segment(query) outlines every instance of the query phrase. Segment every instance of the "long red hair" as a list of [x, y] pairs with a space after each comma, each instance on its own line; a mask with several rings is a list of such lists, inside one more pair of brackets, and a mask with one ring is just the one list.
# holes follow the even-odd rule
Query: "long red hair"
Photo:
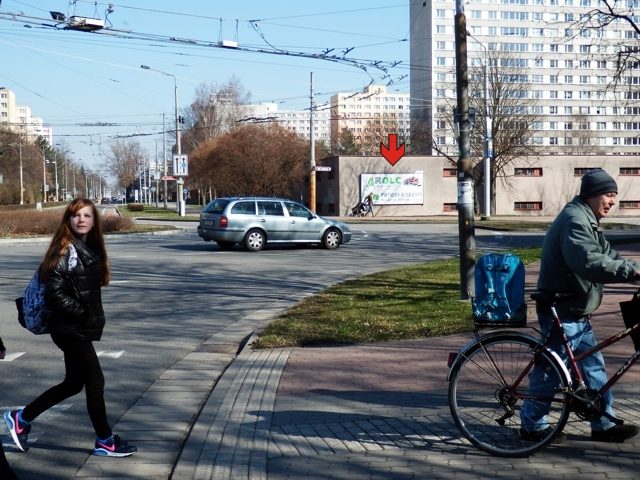
[[94, 218], [94, 226], [88, 233], [85, 243], [92, 249], [102, 253], [104, 258], [103, 266], [104, 268], [102, 281], [102, 285], [108, 285], [110, 278], [109, 266], [101, 223], [100, 217], [94, 203], [87, 199], [79, 198], [72, 201], [67, 207], [64, 212], [62, 220], [54, 235], [50, 244], [39, 267], [39, 275], [41, 279], [45, 279], [50, 271], [54, 268], [65, 251], [73, 242], [74, 236], [70, 226], [70, 218], [83, 208], [90, 207]]

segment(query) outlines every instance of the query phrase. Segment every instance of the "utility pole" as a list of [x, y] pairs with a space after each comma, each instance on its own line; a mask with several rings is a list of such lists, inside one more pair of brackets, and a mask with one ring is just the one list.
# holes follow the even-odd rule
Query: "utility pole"
[[[19, 135], [19, 163], [20, 197], [20, 205], [24, 205], [24, 194], [23, 177], [23, 173], [22, 150], [22, 130]], [[24, 130], [24, 124], [22, 124], [20, 129]]]
[[46, 179], [46, 159], [44, 143], [42, 147], [43, 157], [43, 203], [46, 203], [46, 188], [47, 184]]
[[455, 119], [459, 126], [459, 159], [457, 163], [457, 176], [460, 265], [461, 300], [467, 300], [475, 295], [474, 269], [475, 265], [475, 239], [472, 162], [470, 156], [470, 131], [469, 112], [466, 23], [463, 0], [456, 0], [455, 31], [456, 66], [457, 106], [458, 119]]
[[316, 165], [315, 156], [314, 133], [314, 111], [315, 107], [314, 90], [314, 73], [311, 71], [310, 78], [310, 151], [309, 192], [309, 207], [312, 212], [316, 212]]
[[[166, 144], [166, 138], [165, 117], [165, 113], [162, 114], [163, 122], [163, 153], [164, 165], [163, 176], [166, 178], [167, 174], [167, 167]], [[164, 182], [164, 209], [167, 210], [167, 200], [168, 192], [167, 188], [168, 188], [167, 180], [165, 179]]]
[[57, 158], [57, 153], [54, 149], [54, 157], [55, 177], [55, 199], [57, 203], [59, 201], [58, 188], [59, 190], [58, 179]]

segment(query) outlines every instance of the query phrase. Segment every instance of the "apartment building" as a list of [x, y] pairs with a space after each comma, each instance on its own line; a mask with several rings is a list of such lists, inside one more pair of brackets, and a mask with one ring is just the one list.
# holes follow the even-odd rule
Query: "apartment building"
[[[247, 105], [243, 106], [247, 114], [242, 120], [248, 122], [257, 122], [276, 121], [284, 128], [297, 134], [306, 139], [310, 139], [310, 114], [308, 110], [279, 110], [277, 104], [273, 103], [262, 103], [257, 105]], [[314, 139], [317, 141], [323, 141], [329, 144], [331, 133], [330, 114], [328, 110], [320, 110], [314, 113]]]
[[52, 145], [52, 132], [51, 127], [45, 126], [42, 119], [38, 117], [32, 117], [30, 107], [23, 105], [16, 105], [15, 94], [10, 90], [4, 87], [0, 87], [0, 127], [7, 127], [16, 132], [20, 132], [27, 135], [29, 138], [34, 139], [38, 136], [44, 136]]
[[372, 146], [374, 151], [378, 150], [380, 142], [386, 139], [389, 133], [397, 134], [400, 143], [407, 143], [409, 139], [410, 125], [410, 106], [409, 93], [389, 92], [385, 85], [369, 85], [359, 92], [340, 92], [330, 97], [331, 123], [331, 132], [334, 138], [338, 138], [339, 133], [346, 128], [352, 133], [358, 143]]
[[[520, 75], [510, 75], [509, 82], [525, 84], [527, 106], [513, 116], [533, 114], [541, 118], [532, 125], [535, 132], [529, 141], [533, 147], [544, 147], [544, 152], [551, 154], [637, 154], [640, 143], [640, 90], [640, 70], [636, 64], [625, 72], [617, 89], [611, 88], [616, 68], [616, 52], [638, 42], [638, 35], [627, 22], [618, 19], [600, 31], [586, 28], [578, 22], [583, 15], [597, 7], [599, 0], [470, 0], [464, 3], [468, 34], [467, 39], [469, 76], [470, 84], [482, 85], [482, 66], [486, 61], [492, 75], [499, 75], [501, 68], [518, 66]], [[456, 98], [455, 83], [455, 45], [454, 30], [455, 2], [450, 0], [411, 0], [410, 11], [411, 37], [411, 106], [412, 122], [429, 124], [438, 143], [456, 152], [455, 138], [449, 122], [442, 121], [443, 116], [450, 115], [451, 100]], [[636, 0], [630, 0], [625, 6], [637, 5]]]

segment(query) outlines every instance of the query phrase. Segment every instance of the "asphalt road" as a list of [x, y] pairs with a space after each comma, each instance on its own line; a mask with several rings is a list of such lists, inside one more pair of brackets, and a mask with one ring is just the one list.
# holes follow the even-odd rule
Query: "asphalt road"
[[[332, 283], [378, 271], [458, 255], [457, 224], [379, 224], [353, 225], [354, 235], [351, 242], [334, 251], [317, 248], [276, 247], [250, 254], [237, 245], [232, 251], [223, 251], [213, 243], [204, 243], [195, 232], [195, 223], [188, 223], [183, 234], [110, 238], [107, 245], [112, 271], [112, 282], [103, 292], [107, 324], [102, 341], [95, 344], [105, 373], [107, 410], [110, 422], [114, 424], [158, 376], [216, 332], [246, 315], [275, 301], [309, 288], [319, 281]], [[21, 295], [43, 254], [47, 244], [0, 245], [0, 333], [8, 349], [9, 361], [0, 361], [0, 412], [20, 407], [63, 378], [64, 371], [61, 353], [47, 336], [34, 336], [17, 324], [14, 299]], [[0, 437], [21, 480], [71, 479], [92, 450], [94, 435], [86, 410], [83, 394], [78, 394], [34, 421], [31, 438], [36, 440], [27, 454], [17, 452], [3, 423], [0, 427]], [[541, 244], [543, 232], [508, 234], [478, 230], [477, 235], [477, 252]], [[624, 231], [628, 236], [640, 232]]]

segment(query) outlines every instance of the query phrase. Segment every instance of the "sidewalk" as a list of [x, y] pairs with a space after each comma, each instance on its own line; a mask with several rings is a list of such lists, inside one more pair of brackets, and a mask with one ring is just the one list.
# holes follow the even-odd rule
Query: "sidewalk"
[[[92, 456], [78, 473], [77, 478], [212, 479], [401, 479], [418, 478], [443, 479], [479, 479], [498, 477], [530, 479], [547, 478], [634, 479], [640, 457], [640, 436], [623, 444], [594, 443], [590, 440], [588, 423], [572, 422], [565, 430], [570, 439], [566, 444], [551, 447], [527, 459], [506, 459], [485, 455], [463, 439], [450, 418], [447, 400], [446, 363], [449, 352], [457, 351], [471, 338], [469, 334], [391, 343], [252, 351], [250, 343], [234, 356], [239, 339], [265, 324], [279, 312], [313, 292], [308, 291], [253, 314], [212, 337], [199, 349], [167, 371], [114, 428], [139, 445], [140, 453], [117, 461]], [[622, 328], [618, 302], [629, 299], [636, 288], [630, 285], [607, 287], [604, 302], [593, 320], [598, 338], [603, 339]], [[618, 416], [629, 423], [640, 424], [640, 370], [635, 366], [614, 389]], [[631, 340], [626, 339], [605, 351], [610, 371], [620, 366], [633, 350]], [[620, 246], [622, 255], [640, 258], [640, 244]], [[527, 288], [531, 291], [537, 279], [537, 264], [527, 266]], [[529, 325], [537, 325], [530, 308]]]

